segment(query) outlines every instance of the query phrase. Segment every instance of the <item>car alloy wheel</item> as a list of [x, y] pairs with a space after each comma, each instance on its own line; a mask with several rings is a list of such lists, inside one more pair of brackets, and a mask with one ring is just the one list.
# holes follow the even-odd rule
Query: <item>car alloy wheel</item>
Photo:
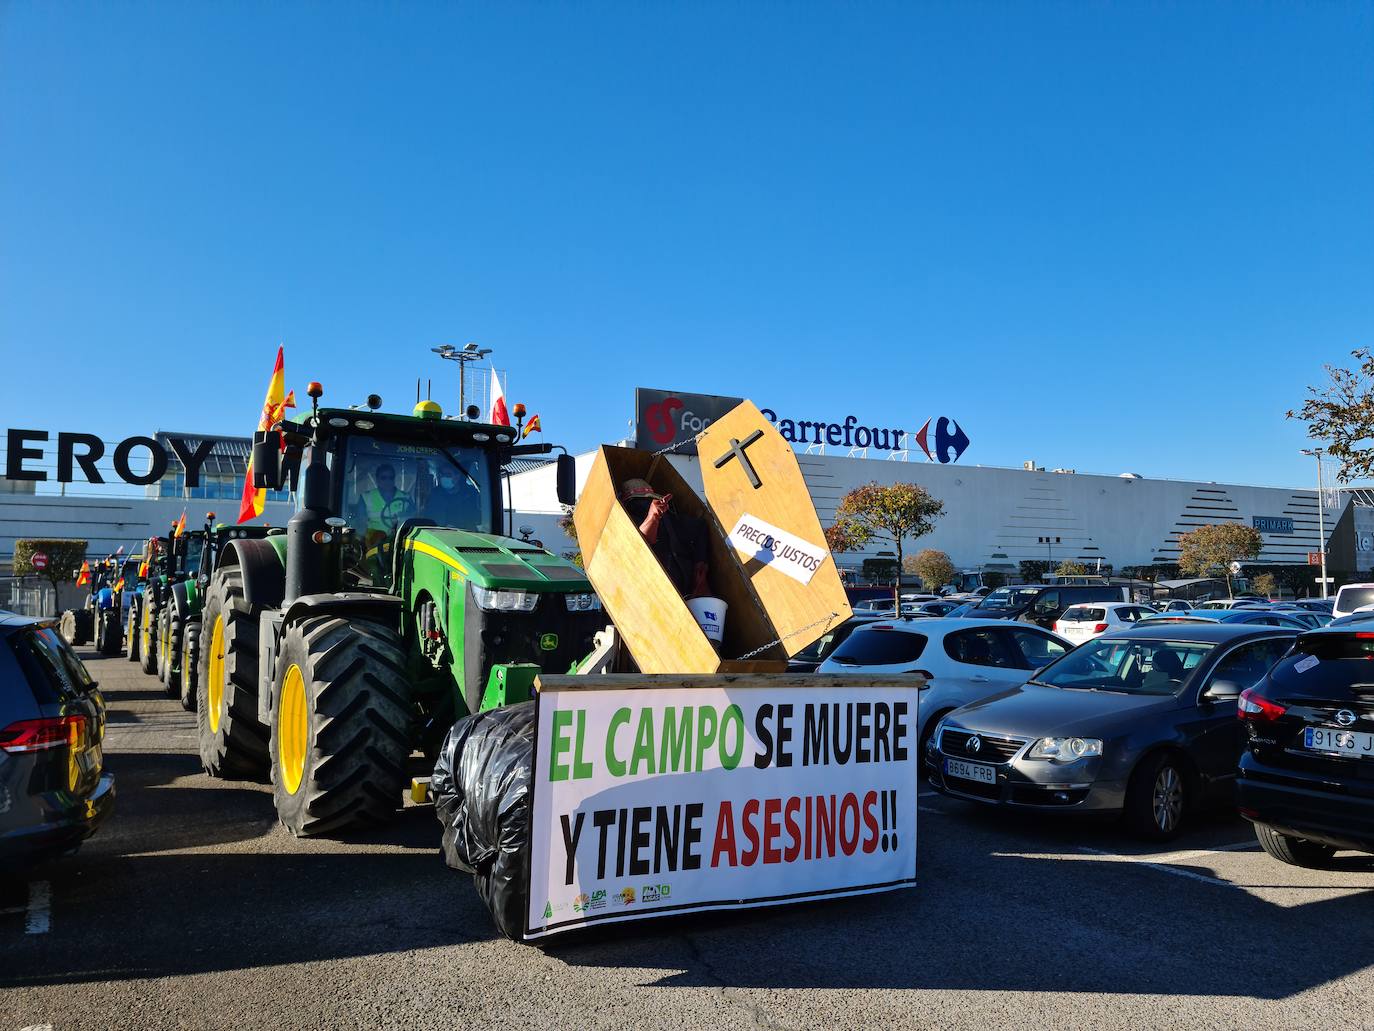
[[1171, 765], [1166, 764], [1158, 770], [1153, 790], [1152, 805], [1156, 827], [1163, 833], [1170, 833], [1176, 829], [1182, 816], [1183, 806], [1183, 784], [1177, 770]]

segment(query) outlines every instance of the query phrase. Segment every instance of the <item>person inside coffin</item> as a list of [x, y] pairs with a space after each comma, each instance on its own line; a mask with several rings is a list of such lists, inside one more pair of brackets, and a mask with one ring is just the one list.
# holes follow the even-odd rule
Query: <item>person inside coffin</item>
[[707, 527], [704, 520], [686, 515], [671, 508], [671, 495], [659, 494], [645, 479], [631, 478], [622, 483], [620, 500], [645, 541], [649, 545], [678, 591], [685, 598], [709, 596]]

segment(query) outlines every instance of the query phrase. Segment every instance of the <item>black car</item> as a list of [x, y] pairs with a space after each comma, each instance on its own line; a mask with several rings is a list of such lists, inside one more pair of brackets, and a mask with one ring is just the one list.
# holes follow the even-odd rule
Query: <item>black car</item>
[[837, 648], [844, 642], [857, 627], [874, 622], [885, 617], [876, 612], [857, 611], [852, 616], [797, 653], [788, 662], [788, 673], [813, 672]]
[[103, 771], [104, 702], [83, 664], [58, 632], [56, 621], [42, 621], [16, 615], [0, 615], [0, 866], [21, 867], [72, 850], [98, 827], [112, 809], [115, 791], [112, 776]]
[[1055, 623], [1070, 606], [1093, 602], [1130, 602], [1129, 592], [1125, 587], [1106, 585], [1055, 585], [1031, 584], [998, 588], [992, 591], [964, 615], [968, 618], [1011, 619], [1034, 623], [1052, 631]]
[[1240, 759], [1237, 792], [1241, 815], [1253, 822], [1259, 842], [1270, 855], [1292, 865], [1317, 867], [1327, 862], [1338, 848], [1374, 853], [1374, 662], [1374, 632], [1358, 629], [1358, 624], [1345, 628], [1323, 627], [1300, 636], [1291, 653], [1273, 668], [1263, 682], [1242, 694], [1238, 710], [1248, 744]]
[[1229, 801], [1245, 736], [1237, 714], [1237, 699], [1289, 650], [1297, 634], [1285, 628], [1245, 625], [1145, 623], [1091, 640], [1040, 670], [1026, 684], [959, 708], [943, 719], [931, 737], [925, 758], [931, 783], [946, 795], [992, 804], [1065, 813], [1123, 814], [1134, 830], [1149, 838], [1164, 839], [1176, 834], [1186, 813], [1208, 802]]

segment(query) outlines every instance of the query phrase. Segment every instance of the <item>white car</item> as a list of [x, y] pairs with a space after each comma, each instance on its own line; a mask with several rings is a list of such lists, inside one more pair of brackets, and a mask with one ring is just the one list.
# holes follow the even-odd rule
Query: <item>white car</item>
[[1264, 609], [1268, 607], [1268, 603], [1247, 599], [1214, 599], [1193, 606], [1198, 609], [1207, 610], [1253, 609]]
[[1056, 622], [1054, 628], [1055, 632], [1076, 645], [1092, 639], [1106, 632], [1129, 628], [1148, 615], [1155, 614], [1157, 610], [1145, 605], [1117, 603], [1083, 603], [1069, 607]]
[[1332, 612], [1334, 618], [1339, 618], [1363, 610], [1368, 610], [1370, 606], [1374, 604], [1374, 583], [1358, 583], [1343, 585], [1337, 593]]
[[963, 705], [1025, 683], [1039, 669], [1070, 651], [1074, 645], [1058, 635], [1031, 624], [1002, 620], [951, 618], [928, 618], [922, 619], [882, 620], [858, 628], [816, 668], [818, 674], [886, 674], [921, 673], [928, 682], [920, 693], [918, 742], [922, 750], [930, 732], [944, 715]]

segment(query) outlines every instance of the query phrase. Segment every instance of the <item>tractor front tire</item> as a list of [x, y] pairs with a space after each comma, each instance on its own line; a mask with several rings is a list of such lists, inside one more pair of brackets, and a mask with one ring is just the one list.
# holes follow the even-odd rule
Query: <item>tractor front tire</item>
[[273, 690], [271, 757], [274, 803], [281, 821], [295, 836], [303, 837], [356, 831], [389, 821], [401, 805], [413, 735], [412, 707], [402, 639], [396, 631], [371, 621], [318, 615], [291, 625], [284, 632]]
[[180, 686], [183, 677], [182, 654], [183, 622], [174, 604], [170, 604], [165, 611], [165, 629], [164, 654], [160, 661], [162, 682], [169, 697], [176, 698], [181, 695]]
[[121, 622], [119, 614], [113, 610], [104, 610], [98, 615], [97, 638], [97, 648], [100, 654], [105, 657], [113, 657], [119, 655], [121, 650]]
[[140, 617], [139, 648], [140, 669], [146, 674], [156, 675], [159, 651], [157, 637], [157, 629], [160, 613], [145, 595]]
[[181, 664], [179, 680], [179, 697], [182, 708], [188, 711], [196, 711], [199, 659], [199, 639], [200, 621], [193, 619], [187, 623], [182, 633]]
[[125, 634], [127, 646], [127, 658], [134, 663], [139, 660], [139, 623], [141, 606], [136, 595], [129, 607], [129, 612]]
[[209, 589], [202, 617], [202, 659], [198, 673], [196, 702], [199, 748], [203, 767], [210, 776], [220, 778], [239, 777], [257, 779], [265, 775], [268, 765], [268, 729], [258, 720], [258, 634], [259, 616], [244, 596], [242, 573], [236, 566], [218, 571]]
[[91, 609], [81, 609], [74, 613], [75, 645], [84, 645], [93, 641], [94, 634], [96, 613]]
[[76, 610], [66, 610], [61, 615], [59, 623], [59, 634], [70, 645], [77, 645]]

